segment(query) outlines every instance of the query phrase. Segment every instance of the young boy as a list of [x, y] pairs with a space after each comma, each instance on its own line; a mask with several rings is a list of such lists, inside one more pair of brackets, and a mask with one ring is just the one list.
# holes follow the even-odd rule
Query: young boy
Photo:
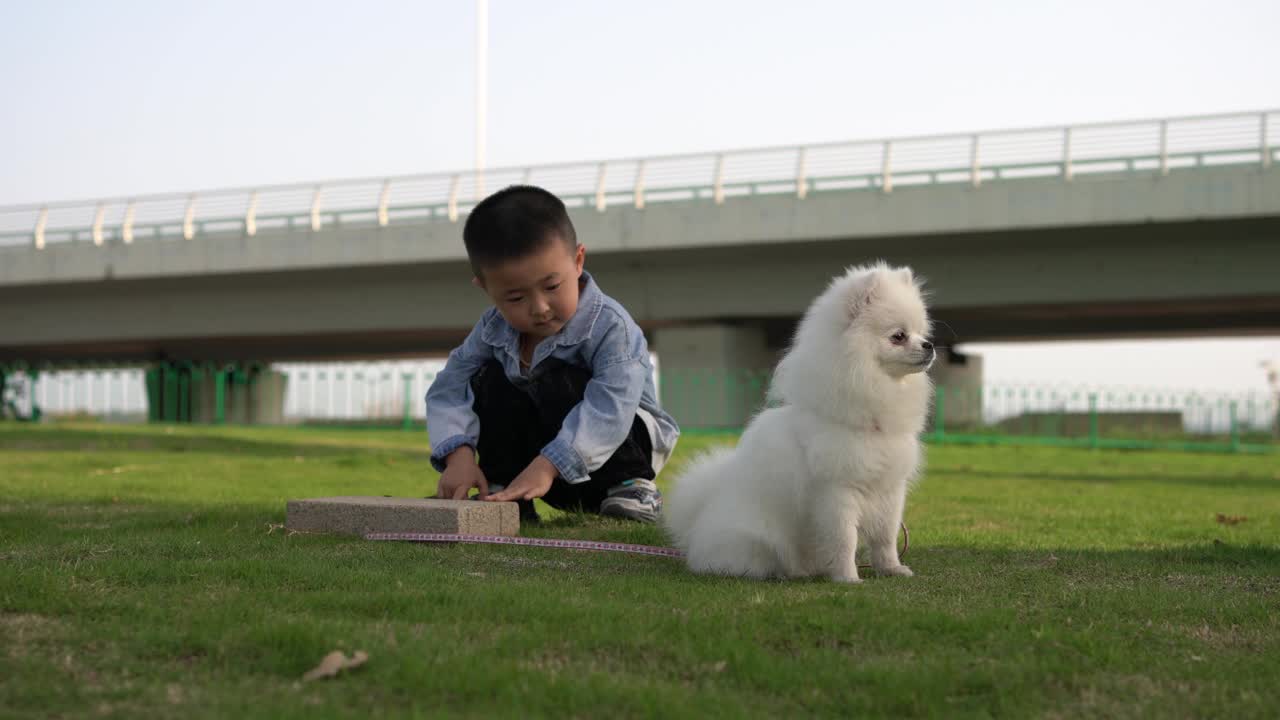
[[550, 192], [531, 186], [511, 186], [492, 195], [473, 208], [462, 235], [474, 276], [472, 282], [494, 301], [459, 348], [454, 350], [426, 394], [428, 432], [433, 445], [431, 463], [441, 474], [436, 497], [462, 499], [476, 487], [482, 500], [520, 502], [522, 519], [537, 520], [531, 500], [540, 497], [551, 506], [653, 522], [661, 509], [661, 496], [653, 480], [673, 450], [679, 433], [676, 423], [658, 405], [646, 341], [637, 324], [620, 304], [603, 293], [583, 268], [585, 248], [580, 244], [563, 203]]

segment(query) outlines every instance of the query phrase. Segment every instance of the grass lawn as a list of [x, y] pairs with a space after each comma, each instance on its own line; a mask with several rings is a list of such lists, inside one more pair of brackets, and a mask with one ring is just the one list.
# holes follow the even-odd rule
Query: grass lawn
[[[671, 559], [533, 548], [385, 543], [283, 532], [284, 504], [288, 498], [342, 494], [425, 496], [435, 486], [423, 435], [396, 431], [0, 424], [0, 717], [86, 717], [571, 716], [575, 717], [736, 716], [1274, 717], [1280, 702], [1280, 463], [1275, 456], [1231, 456], [1036, 448], [932, 447], [927, 475], [908, 502], [913, 579], [874, 579], [853, 588], [824, 581], [764, 582], [692, 576]], [[542, 510], [548, 521], [525, 534], [664, 544], [658, 529]], [[336, 678], [304, 683], [300, 677], [334, 649], [369, 652], [366, 665]], [[686, 437], [668, 479], [697, 447], [733, 438]], [[1245, 519], [1219, 523], [1217, 513]]]

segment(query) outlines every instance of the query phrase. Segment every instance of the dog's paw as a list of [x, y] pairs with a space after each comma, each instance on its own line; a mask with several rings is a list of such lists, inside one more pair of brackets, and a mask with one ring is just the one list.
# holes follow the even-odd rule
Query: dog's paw
[[882, 576], [889, 576], [912, 577], [914, 574], [912, 570], [907, 566], [899, 564], [897, 566], [881, 568], [877, 568], [877, 573]]
[[862, 579], [855, 575], [851, 575], [834, 574], [830, 576], [832, 581], [835, 582], [845, 584], [854, 584], [863, 583]]

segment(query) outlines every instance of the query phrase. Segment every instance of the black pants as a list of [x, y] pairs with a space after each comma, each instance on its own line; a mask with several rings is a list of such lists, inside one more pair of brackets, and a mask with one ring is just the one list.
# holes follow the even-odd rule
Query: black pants
[[[532, 371], [525, 387], [518, 387], [508, 380], [501, 364], [492, 359], [469, 381], [475, 399], [473, 409], [479, 418], [478, 463], [489, 484], [508, 486], [557, 435], [568, 413], [582, 401], [591, 375], [587, 370], [550, 357]], [[557, 509], [597, 511], [608, 490], [627, 480], [641, 478], [653, 480], [656, 476], [652, 463], [652, 441], [643, 420], [638, 416], [633, 419], [630, 433], [604, 465], [592, 472], [588, 481], [571, 485], [558, 476], [543, 500]]]

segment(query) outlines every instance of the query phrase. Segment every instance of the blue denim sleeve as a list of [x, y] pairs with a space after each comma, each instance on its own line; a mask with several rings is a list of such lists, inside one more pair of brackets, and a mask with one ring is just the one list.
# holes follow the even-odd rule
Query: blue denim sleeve
[[451, 352], [444, 368], [436, 376], [425, 395], [428, 434], [432, 447], [430, 459], [432, 466], [443, 473], [445, 457], [463, 445], [475, 448], [479, 435], [479, 421], [473, 410], [474, 398], [469, 381], [492, 355], [491, 347], [479, 339], [486, 320], [482, 318], [463, 343]]
[[561, 477], [568, 483], [580, 483], [589, 479], [589, 473], [599, 468], [609, 459], [630, 433], [648, 376], [651, 372], [646, 343], [638, 328], [628, 328], [622, 321], [608, 327], [592, 359], [592, 378], [587, 384], [583, 399], [566, 417], [556, 438], [542, 449], [542, 454], [555, 465]]

